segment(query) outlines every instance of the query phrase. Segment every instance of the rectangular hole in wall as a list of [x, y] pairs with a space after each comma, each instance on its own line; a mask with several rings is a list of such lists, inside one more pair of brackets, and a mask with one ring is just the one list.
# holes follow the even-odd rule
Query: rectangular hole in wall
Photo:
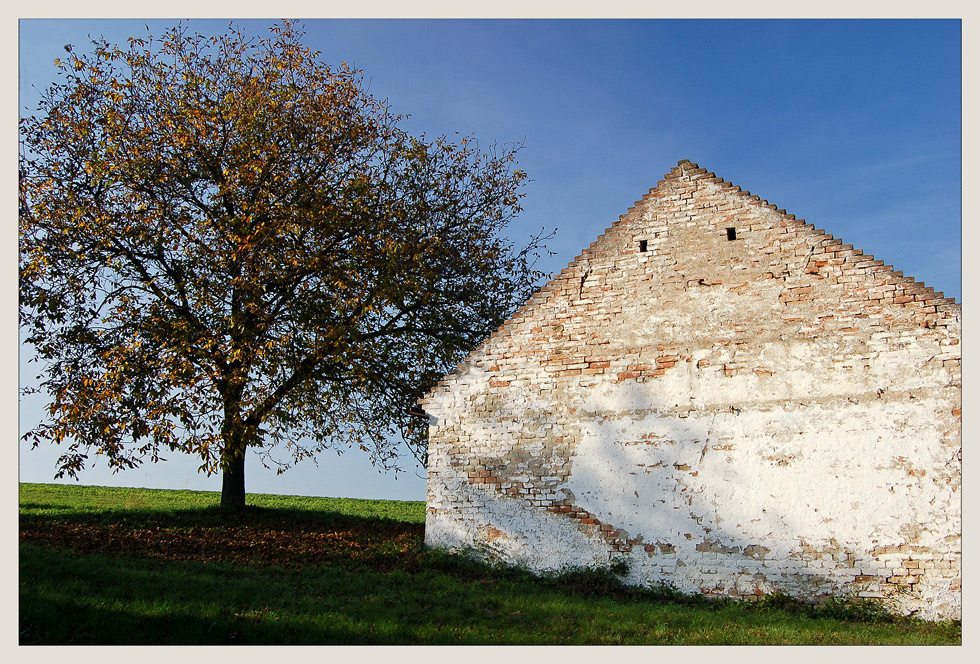
[[732, 241], [736, 239], [736, 229], [734, 228], [726, 228], [727, 238], [728, 241]]
[[639, 243], [639, 248], [640, 252], [646, 252], [647, 250], [647, 240], [640, 240]]

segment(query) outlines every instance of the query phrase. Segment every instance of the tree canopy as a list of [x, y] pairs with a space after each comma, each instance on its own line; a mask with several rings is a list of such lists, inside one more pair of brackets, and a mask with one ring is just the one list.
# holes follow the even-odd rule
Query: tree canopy
[[233, 24], [221, 36], [202, 36], [179, 24], [160, 38], [132, 38], [123, 46], [96, 39], [87, 53], [66, 45], [58, 81], [44, 93], [36, 111], [20, 121], [20, 325], [42, 368], [37, 388], [49, 397], [46, 419], [24, 437], [35, 445], [47, 441], [64, 445], [56, 474], [76, 477], [93, 455], [102, 455], [114, 470], [130, 468], [174, 450], [200, 455], [202, 472], [223, 474], [222, 506], [245, 505], [244, 463], [247, 448], [281, 469], [331, 448], [359, 447], [381, 464], [392, 464], [401, 440], [424, 459], [426, 425], [406, 409], [521, 303], [540, 276], [533, 263], [544, 238], [539, 232], [519, 248], [504, 233], [519, 210], [526, 174], [515, 165], [518, 146], [494, 145], [483, 150], [471, 136], [414, 137], [400, 127], [404, 118], [367, 92], [362, 73], [345, 65], [329, 67], [303, 43], [303, 30], [284, 21], [263, 38], [246, 39]]

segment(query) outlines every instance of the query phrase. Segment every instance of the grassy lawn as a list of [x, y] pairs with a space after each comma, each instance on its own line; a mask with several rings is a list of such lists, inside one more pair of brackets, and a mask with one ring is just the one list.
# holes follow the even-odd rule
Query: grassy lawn
[[960, 622], [932, 623], [891, 617], [861, 605], [833, 605], [819, 609], [778, 598], [754, 604], [681, 596], [664, 590], [625, 588], [608, 573], [584, 570], [539, 579], [520, 569], [495, 567], [423, 548], [424, 503], [416, 502], [250, 495], [245, 513], [232, 519], [218, 511], [218, 493], [52, 485], [20, 484], [20, 644], [823, 644], [960, 644]]

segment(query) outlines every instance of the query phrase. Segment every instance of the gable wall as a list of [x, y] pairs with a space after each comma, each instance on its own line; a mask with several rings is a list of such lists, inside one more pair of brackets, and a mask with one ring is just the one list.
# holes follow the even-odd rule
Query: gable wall
[[[669, 583], [681, 590], [752, 598], [776, 590], [811, 598], [840, 593], [889, 598], [897, 608], [937, 618], [959, 612], [960, 457], [959, 306], [886, 266], [687, 161], [683, 163], [534, 297], [421, 402], [431, 419], [426, 544], [445, 547], [474, 547], [537, 570], [627, 560], [632, 583]], [[725, 228], [736, 228], [737, 239], [729, 242]]]

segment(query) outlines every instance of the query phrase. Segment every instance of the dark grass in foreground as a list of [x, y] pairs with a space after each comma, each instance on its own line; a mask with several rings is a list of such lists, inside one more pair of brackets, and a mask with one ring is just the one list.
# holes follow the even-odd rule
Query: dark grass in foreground
[[625, 588], [607, 571], [578, 570], [541, 579], [519, 569], [490, 566], [459, 556], [423, 549], [424, 503], [252, 495], [245, 514], [232, 518], [217, 511], [218, 493], [22, 484], [20, 490], [20, 643], [25, 644], [840, 644], [960, 644], [959, 622], [933, 623], [891, 617], [865, 604], [812, 607], [778, 597], [754, 605], [678, 595], [665, 589]]

